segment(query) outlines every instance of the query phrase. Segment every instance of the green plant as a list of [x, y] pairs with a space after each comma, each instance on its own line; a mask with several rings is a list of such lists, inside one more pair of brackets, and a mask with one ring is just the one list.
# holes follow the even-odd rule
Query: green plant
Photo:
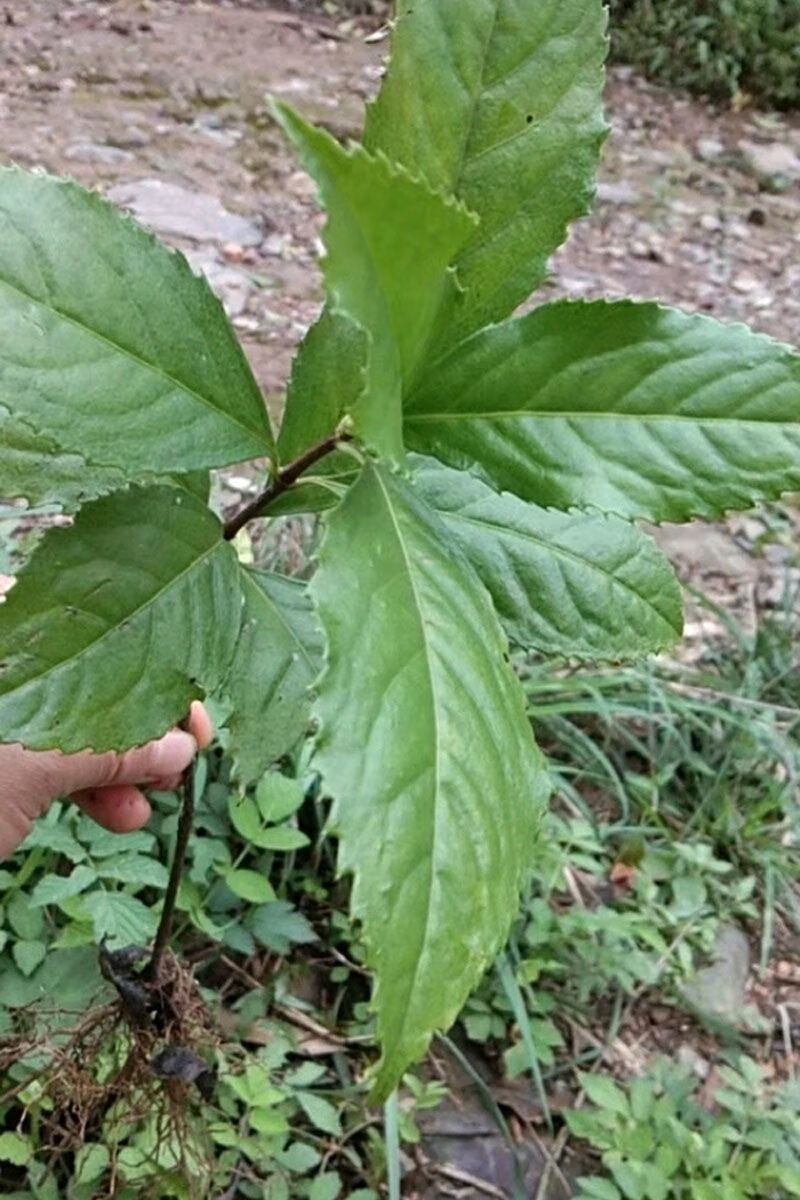
[[[95, 942], [103, 938], [105, 950], [152, 937], [166, 874], [154, 855], [166, 857], [175, 836], [176, 815], [166, 795], [154, 794], [155, 813], [149, 830], [122, 841], [61, 805], [40, 821], [0, 877], [8, 941], [0, 958], [0, 1127], [16, 1135], [0, 1145], [0, 1190], [50, 1200], [63, 1194], [78, 1200], [113, 1194], [124, 1197], [218, 1195], [235, 1184], [241, 1196], [324, 1200], [340, 1193], [374, 1200], [385, 1170], [376, 1117], [365, 1105], [365, 1088], [358, 1078], [374, 1048], [356, 942], [344, 940], [345, 914], [333, 908], [332, 856], [313, 845], [317, 806], [299, 753], [296, 778], [271, 772], [243, 795], [229, 780], [230, 760], [215, 752], [201, 758], [196, 775], [196, 833], [190, 843], [175, 940], [191, 959], [198, 988], [189, 993], [188, 1021], [160, 1036], [138, 1024], [123, 971], [122, 991], [99, 965]], [[41, 964], [26, 975], [17, 964], [16, 944], [31, 935], [22, 914], [39, 923], [34, 932], [47, 950]], [[413, 1130], [415, 1110], [433, 1103], [435, 1087], [422, 1084], [402, 1102], [409, 1132]], [[160, 1053], [170, 1050], [189, 1072], [171, 1077], [158, 1066]], [[321, 991], [317, 1007], [298, 996], [312, 984]], [[247, 897], [273, 883], [273, 898]], [[201, 1090], [192, 1078], [198, 1070], [211, 1085]], [[115, 997], [129, 1019], [117, 1019]], [[129, 1087], [119, 1084], [135, 1066]], [[316, 1046], [306, 1030], [317, 1028]]]
[[[603, 1045], [618, 1037], [634, 1005], [647, 1012], [648, 997], [683, 1007], [682, 985], [711, 952], [720, 922], [745, 921], [751, 930], [761, 927], [761, 964], [767, 966], [782, 926], [798, 924], [797, 784], [800, 762], [796, 644], [798, 615], [795, 592], [790, 586], [778, 611], [761, 613], [753, 633], [732, 624], [723, 647], [707, 646], [702, 660], [690, 668], [665, 661], [628, 667], [554, 668], [545, 660], [520, 663], [539, 737], [552, 768], [555, 796], [508, 948], [523, 999], [522, 1021], [494, 973], [487, 976], [465, 1006], [461, 1021], [467, 1037], [513, 1076], [532, 1069], [529, 1045], [548, 1076], [571, 1069], [563, 1037], [575, 1021], [598, 1037], [598, 1046], [579, 1055], [581, 1065], [600, 1059]], [[764, 516], [770, 525], [780, 528], [779, 513]]]
[[735, 1065], [718, 1068], [718, 1084], [713, 1091], [713, 1108], [695, 1096], [696, 1078], [667, 1062], [656, 1062], [644, 1076], [633, 1079], [624, 1090], [606, 1076], [581, 1074], [581, 1083], [593, 1107], [566, 1113], [569, 1130], [599, 1150], [609, 1176], [591, 1176], [579, 1179], [579, 1200], [748, 1200], [783, 1200], [800, 1194], [800, 1095], [795, 1084], [770, 1088], [759, 1065], [743, 1055]]
[[[281, 103], [272, 111], [319, 187], [328, 215], [324, 269], [328, 303], [297, 354], [277, 442], [250, 371], [216, 300], [186, 265], [99, 198], [69, 183], [9, 168], [0, 175], [0, 420], [0, 495], [62, 504], [75, 520], [44, 535], [0, 610], [0, 728], [33, 748], [119, 748], [142, 741], [182, 718], [193, 696], [225, 692], [235, 777], [246, 786], [303, 737], [312, 716], [307, 690], [319, 671], [318, 620], [324, 639], [324, 671], [316, 689], [314, 766], [333, 801], [330, 823], [377, 984], [373, 1001], [383, 1054], [374, 1076], [374, 1099], [386, 1098], [435, 1029], [449, 1025], [507, 934], [531, 858], [549, 782], [505, 641], [566, 656], [618, 658], [668, 647], [681, 632], [680, 595], [668, 563], [634, 521], [711, 516], [798, 485], [800, 357], [746, 329], [644, 303], [553, 303], [515, 319], [511, 314], [541, 282], [569, 221], [587, 210], [604, 126], [600, 103], [605, 15], [600, 0], [535, 3], [400, 0], [389, 73], [367, 119], [363, 145], [345, 149]], [[251, 519], [331, 508], [310, 588], [241, 565], [232, 542]], [[263, 492], [223, 523], [207, 506], [207, 471], [243, 459], [268, 459]], [[156, 981], [192, 820], [194, 789], [186, 785], [170, 881], [149, 973]]]
[[[566, 842], [556, 835], [540, 870], [545, 881], [559, 870], [564, 850], [572, 859], [588, 840], [589, 849], [577, 863], [596, 874], [599, 850], [612, 860], [632, 835], [642, 839], [646, 850], [633, 894], [642, 911], [651, 911], [654, 904], [676, 914], [695, 896], [707, 944], [709, 912], [723, 919], [752, 914], [752, 905], [762, 912], [762, 964], [766, 966], [775, 919], [798, 925], [796, 842], [800, 827], [795, 795], [800, 771], [800, 721], [797, 711], [800, 688], [795, 649], [799, 629], [796, 589], [790, 587], [779, 610], [761, 615], [754, 632], [746, 632], [729, 620], [729, 636], [721, 649], [707, 648], [703, 661], [690, 670], [657, 663], [556, 675], [543, 664], [526, 668], [531, 711], [569, 810], [585, 819], [591, 832]], [[599, 818], [589, 800], [598, 794], [605, 795], [604, 818]], [[675, 884], [681, 893], [675, 906]]]
[[747, 91], [759, 101], [785, 109], [800, 105], [800, 43], [797, 37], [800, 7], [797, 0], [619, 0], [610, 0], [613, 56], [637, 64], [656, 80], [719, 98], [730, 98]]

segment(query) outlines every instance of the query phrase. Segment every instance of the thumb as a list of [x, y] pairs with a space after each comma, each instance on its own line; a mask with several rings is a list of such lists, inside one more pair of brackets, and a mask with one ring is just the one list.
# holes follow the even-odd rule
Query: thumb
[[191, 734], [182, 730], [173, 729], [159, 739], [120, 754], [113, 753], [97, 754], [90, 752], [63, 756], [54, 754], [49, 765], [52, 773], [52, 794], [69, 794], [76, 791], [119, 785], [156, 783], [160, 780], [181, 775], [197, 753], [197, 742]]

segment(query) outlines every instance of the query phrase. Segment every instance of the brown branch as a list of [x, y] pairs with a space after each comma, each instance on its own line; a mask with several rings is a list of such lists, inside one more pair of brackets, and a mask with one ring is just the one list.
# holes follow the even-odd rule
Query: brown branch
[[226, 540], [231, 540], [249, 521], [262, 515], [270, 503], [285, 492], [312, 466], [335, 449], [338, 444], [351, 440], [350, 435], [342, 432], [335, 432], [311, 447], [296, 459], [282, 468], [262, 493], [232, 516], [225, 525], [224, 536]]
[[188, 844], [194, 821], [194, 792], [195, 774], [194, 761], [187, 768], [183, 776], [181, 805], [178, 822], [176, 842], [161, 914], [150, 960], [143, 974], [150, 980], [157, 983], [161, 960], [171, 937], [172, 925], [180, 881], [182, 876]]

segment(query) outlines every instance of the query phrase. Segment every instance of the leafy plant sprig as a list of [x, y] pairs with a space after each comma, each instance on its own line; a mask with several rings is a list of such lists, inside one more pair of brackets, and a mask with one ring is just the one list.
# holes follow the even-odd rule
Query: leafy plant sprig
[[578, 1200], [715, 1200], [720, 1197], [742, 1200], [768, 1196], [774, 1200], [784, 1200], [800, 1194], [800, 1140], [798, 1136], [798, 1094], [796, 1085], [768, 1088], [760, 1065], [742, 1054], [735, 1064], [718, 1067], [719, 1082], [713, 1093], [713, 1109], [694, 1094], [698, 1082], [687, 1069], [658, 1059], [623, 1091], [609, 1076], [581, 1074], [580, 1081], [592, 1107], [566, 1113], [569, 1130], [600, 1150], [608, 1176], [589, 1175], [578, 1179]]
[[[244, 355], [208, 286], [186, 264], [102, 200], [70, 183], [14, 169], [0, 172], [0, 496], [61, 503], [75, 521], [45, 534], [0, 611], [0, 732], [33, 748], [124, 748], [162, 733], [203, 693], [225, 690], [231, 703], [230, 742], [238, 778], [246, 785], [305, 734], [312, 712], [309, 687], [315, 680], [316, 766], [334, 802], [330, 821], [377, 982], [374, 1000], [383, 1055], [374, 1075], [374, 1098], [386, 1097], [436, 1029], [448, 1027], [508, 932], [548, 791], [547, 767], [532, 738], [507, 643], [562, 655], [616, 659], [664, 649], [681, 634], [680, 592], [665, 559], [634, 522], [709, 517], [800, 486], [800, 356], [747, 329], [641, 302], [554, 302], [516, 318], [513, 313], [541, 283], [569, 222], [588, 210], [601, 142], [605, 10], [597, 0], [398, 0], [391, 63], [359, 144], [345, 148], [281, 103], [273, 110], [326, 206], [325, 310], [297, 353], [277, 442]], [[308, 588], [240, 564], [230, 539], [251, 518], [330, 509], [315, 576]], [[251, 458], [269, 461], [263, 492], [224, 526], [207, 505], [207, 471]]]

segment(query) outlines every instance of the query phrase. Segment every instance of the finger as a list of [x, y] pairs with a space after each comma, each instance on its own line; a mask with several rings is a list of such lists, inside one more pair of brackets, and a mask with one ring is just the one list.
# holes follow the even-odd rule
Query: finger
[[90, 752], [73, 755], [54, 755], [49, 764], [53, 774], [52, 794], [67, 793], [124, 784], [151, 783], [156, 780], [182, 774], [197, 753], [197, 743], [191, 734], [182, 730], [171, 730], [161, 738], [121, 754], [95, 754]]
[[200, 749], [206, 749], [212, 742], [214, 735], [214, 726], [208, 713], [201, 701], [193, 701], [191, 707], [188, 722], [188, 730], [194, 737]]
[[29, 833], [33, 823], [32, 819], [20, 808], [9, 806], [0, 814], [0, 860], [12, 854]]
[[147, 823], [151, 814], [151, 807], [145, 796], [138, 788], [128, 785], [121, 785], [101, 788], [92, 788], [76, 793], [72, 798], [86, 814], [103, 827], [113, 832], [122, 834], [132, 832], [141, 828]]

